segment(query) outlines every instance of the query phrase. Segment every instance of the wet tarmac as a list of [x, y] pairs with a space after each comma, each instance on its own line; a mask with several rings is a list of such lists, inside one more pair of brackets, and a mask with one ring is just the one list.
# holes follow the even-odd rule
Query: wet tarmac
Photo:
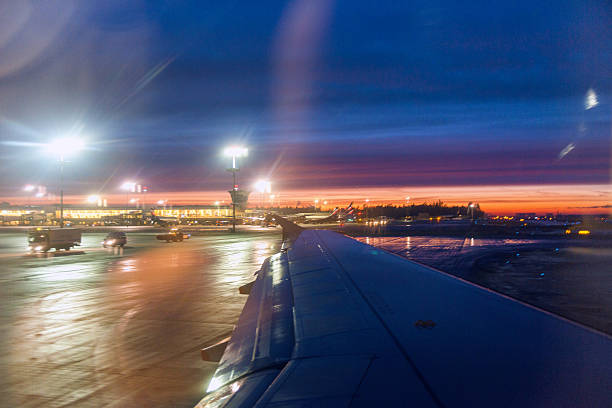
[[82, 254], [46, 258], [24, 256], [26, 243], [25, 233], [1, 233], [0, 239], [0, 407], [191, 407], [201, 400], [216, 364], [200, 360], [200, 349], [226, 336], [231, 332], [247, 297], [238, 293], [239, 286], [250, 281], [265, 258], [279, 250], [280, 232], [231, 234], [221, 233], [195, 237], [181, 243], [156, 242], [154, 233], [128, 233], [128, 246], [123, 250], [103, 249], [100, 244], [105, 234], [88, 233], [83, 236]]

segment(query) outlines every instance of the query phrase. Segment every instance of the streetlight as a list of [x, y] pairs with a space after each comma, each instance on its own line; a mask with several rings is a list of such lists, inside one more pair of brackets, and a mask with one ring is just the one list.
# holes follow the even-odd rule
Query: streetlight
[[[28, 185], [24, 186], [23, 191], [30, 193], [28, 196], [28, 199], [32, 194], [37, 198], [41, 198], [45, 196], [46, 194], [46, 186], [42, 185]], [[36, 190], [36, 193], [33, 193], [34, 190]]]
[[225, 156], [232, 157], [232, 167], [226, 171], [231, 172], [233, 177], [233, 186], [231, 191], [232, 203], [232, 232], [236, 232], [236, 193], [238, 190], [238, 186], [236, 183], [236, 172], [240, 170], [236, 165], [236, 159], [240, 157], [244, 157], [248, 155], [248, 149], [244, 147], [240, 146], [231, 146], [226, 148], [223, 152]]
[[474, 221], [474, 212], [475, 204], [473, 203], [469, 203], [469, 208], [471, 212], [471, 218], [473, 224]]
[[126, 211], [125, 215], [126, 225], [128, 224], [129, 204], [130, 204], [129, 195], [130, 192], [135, 192], [136, 186], [136, 182], [130, 181], [125, 181], [121, 186], [120, 188], [126, 192]]
[[216, 216], [219, 217], [219, 205], [220, 205], [219, 201], [215, 201], [214, 204], [216, 207]]
[[271, 183], [269, 180], [265, 180], [261, 179], [256, 182], [254, 186], [255, 186], [256, 190], [257, 190], [262, 193], [262, 211], [264, 207], [265, 193], [271, 193]]
[[123, 183], [120, 188], [125, 191], [126, 191], [126, 195], [129, 195], [130, 192], [135, 192], [136, 187], [136, 183], [135, 182], [127, 181]]
[[158, 207], [161, 206], [163, 206], [164, 213], [162, 213], [160, 214], [165, 215], [166, 206], [168, 202], [168, 200], [165, 200], [161, 199], [156, 202]]
[[30, 207], [30, 201], [32, 192], [35, 188], [35, 186], [29, 184], [24, 186], [23, 191], [27, 192], [28, 193], [27, 196], [27, 206]]
[[315, 213], [317, 210], [317, 204], [319, 203], [319, 199], [315, 199], [314, 202], [315, 205], [314, 208]]
[[232, 169], [239, 170], [236, 166], [236, 158], [248, 156], [248, 149], [244, 147], [240, 146], [229, 146], [231, 147], [227, 147], [224, 151], [224, 155], [230, 157], [232, 157]]
[[59, 158], [60, 168], [60, 228], [63, 228], [64, 224], [64, 218], [63, 214], [64, 212], [63, 193], [64, 165], [66, 161], [65, 159], [75, 154], [84, 148], [85, 144], [84, 140], [73, 137], [64, 137], [66, 138], [55, 139], [46, 145], [46, 151], [50, 154]]
[[98, 207], [102, 207], [103, 202], [100, 196], [98, 195], [91, 195], [87, 197], [87, 202], [91, 204], [97, 204]]

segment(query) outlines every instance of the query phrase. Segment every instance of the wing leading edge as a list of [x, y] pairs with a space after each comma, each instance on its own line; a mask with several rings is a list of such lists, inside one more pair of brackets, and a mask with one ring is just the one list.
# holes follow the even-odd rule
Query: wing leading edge
[[219, 406], [232, 407], [371, 406], [376, 403], [385, 406], [612, 406], [612, 338], [454, 277], [329, 231], [301, 230], [289, 248], [267, 260], [259, 272], [239, 321], [209, 388], [210, 393], [199, 403], [198, 407]]

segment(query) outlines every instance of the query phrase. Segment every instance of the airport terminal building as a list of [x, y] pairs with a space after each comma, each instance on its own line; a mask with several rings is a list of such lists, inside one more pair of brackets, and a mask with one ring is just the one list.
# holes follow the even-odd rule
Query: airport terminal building
[[[190, 224], [208, 224], [231, 219], [232, 215], [231, 205], [201, 205], [160, 207], [147, 209], [122, 207], [118, 206], [110, 207], [97, 207], [82, 205], [64, 205], [64, 221], [74, 225], [122, 225], [126, 224], [133, 225], [163, 223]], [[17, 206], [5, 205], [0, 208], [0, 225], [59, 225], [60, 210], [58, 205], [46, 206]], [[236, 217], [243, 217], [243, 211], [237, 208]]]

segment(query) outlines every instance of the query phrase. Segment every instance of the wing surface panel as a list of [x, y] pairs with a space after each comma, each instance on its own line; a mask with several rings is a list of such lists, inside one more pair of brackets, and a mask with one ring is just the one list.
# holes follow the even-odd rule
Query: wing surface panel
[[326, 231], [316, 231], [318, 238], [335, 258], [388, 330], [397, 340], [444, 405], [497, 406], [605, 406], [611, 402], [612, 378], [612, 340], [607, 336], [446, 274], [401, 258], [343, 236]]

